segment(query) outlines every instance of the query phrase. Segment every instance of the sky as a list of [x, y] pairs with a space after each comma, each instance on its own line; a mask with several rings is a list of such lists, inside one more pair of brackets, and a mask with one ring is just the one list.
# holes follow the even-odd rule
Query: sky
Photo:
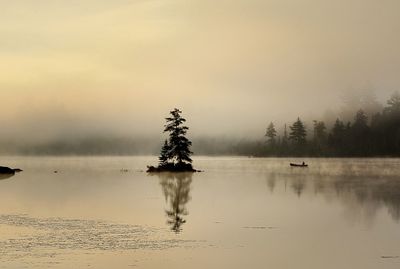
[[175, 107], [181, 108], [193, 135], [262, 136], [269, 121], [281, 123], [295, 120], [298, 116], [319, 118], [327, 109], [338, 109], [342, 95], [352, 91], [372, 90], [382, 103], [394, 91], [399, 89], [400, 51], [400, 2], [396, 0], [340, 0], [334, 1], [312, 0], [74, 0], [16, 0], [0, 2], [0, 121], [2, 125], [0, 137], [15, 137], [27, 140], [84, 137], [98, 134], [113, 135], [152, 135], [160, 133], [169, 110]]

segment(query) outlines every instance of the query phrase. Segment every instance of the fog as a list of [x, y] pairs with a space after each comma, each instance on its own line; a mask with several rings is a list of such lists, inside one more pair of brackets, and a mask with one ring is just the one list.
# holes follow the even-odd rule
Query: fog
[[346, 108], [355, 107], [347, 102], [349, 96], [372, 96], [382, 104], [400, 85], [398, 74], [400, 67], [400, 18], [398, 14], [400, 2], [392, 0], [373, 1], [359, 0], [334, 1], [242, 0], [190, 0], [116, 0], [112, 1], [100, 0], [23, 0], [0, 2], [0, 33], [0, 92], [1, 96], [0, 117], [1, 126], [0, 137], [3, 150], [63, 141], [69, 146], [79, 141], [124, 139], [156, 141], [152, 148], [158, 147], [164, 122], [169, 110], [175, 107], [181, 108], [190, 128], [189, 135], [195, 138], [255, 139], [263, 136], [268, 123], [273, 121], [279, 126], [292, 122], [299, 116], [306, 120], [323, 119], [333, 120], [337, 113], [346, 118]]

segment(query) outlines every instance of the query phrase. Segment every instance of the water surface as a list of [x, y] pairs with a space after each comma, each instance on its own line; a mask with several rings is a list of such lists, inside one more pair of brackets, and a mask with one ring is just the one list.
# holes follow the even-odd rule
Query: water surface
[[310, 168], [290, 168], [288, 162], [301, 161], [294, 159], [220, 158], [196, 157], [194, 165], [205, 173], [148, 175], [143, 171], [147, 165], [156, 163], [157, 157], [0, 157], [0, 165], [23, 168], [24, 172], [0, 180], [0, 268], [305, 268], [400, 268], [400, 159], [307, 159]]

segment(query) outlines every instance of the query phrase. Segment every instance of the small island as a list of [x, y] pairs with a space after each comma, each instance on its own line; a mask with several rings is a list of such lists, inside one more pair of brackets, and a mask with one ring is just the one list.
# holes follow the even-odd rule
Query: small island
[[159, 158], [159, 163], [157, 167], [153, 166], [148, 166], [147, 173], [166, 172], [200, 172], [192, 167], [192, 160], [190, 157], [193, 153], [189, 150], [192, 143], [189, 139], [186, 138], [186, 133], [189, 128], [182, 124], [187, 121], [180, 115], [182, 111], [176, 108], [170, 112], [171, 116], [166, 118], [166, 122], [164, 132], [169, 132], [169, 138], [165, 140], [164, 144], [161, 150]]

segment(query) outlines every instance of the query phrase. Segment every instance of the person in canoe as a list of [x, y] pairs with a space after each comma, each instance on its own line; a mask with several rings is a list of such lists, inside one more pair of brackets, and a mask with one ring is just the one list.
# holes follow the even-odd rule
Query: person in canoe
[[308, 167], [308, 164], [305, 164], [304, 160], [301, 164], [291, 163], [290, 162], [290, 166], [295, 167]]

